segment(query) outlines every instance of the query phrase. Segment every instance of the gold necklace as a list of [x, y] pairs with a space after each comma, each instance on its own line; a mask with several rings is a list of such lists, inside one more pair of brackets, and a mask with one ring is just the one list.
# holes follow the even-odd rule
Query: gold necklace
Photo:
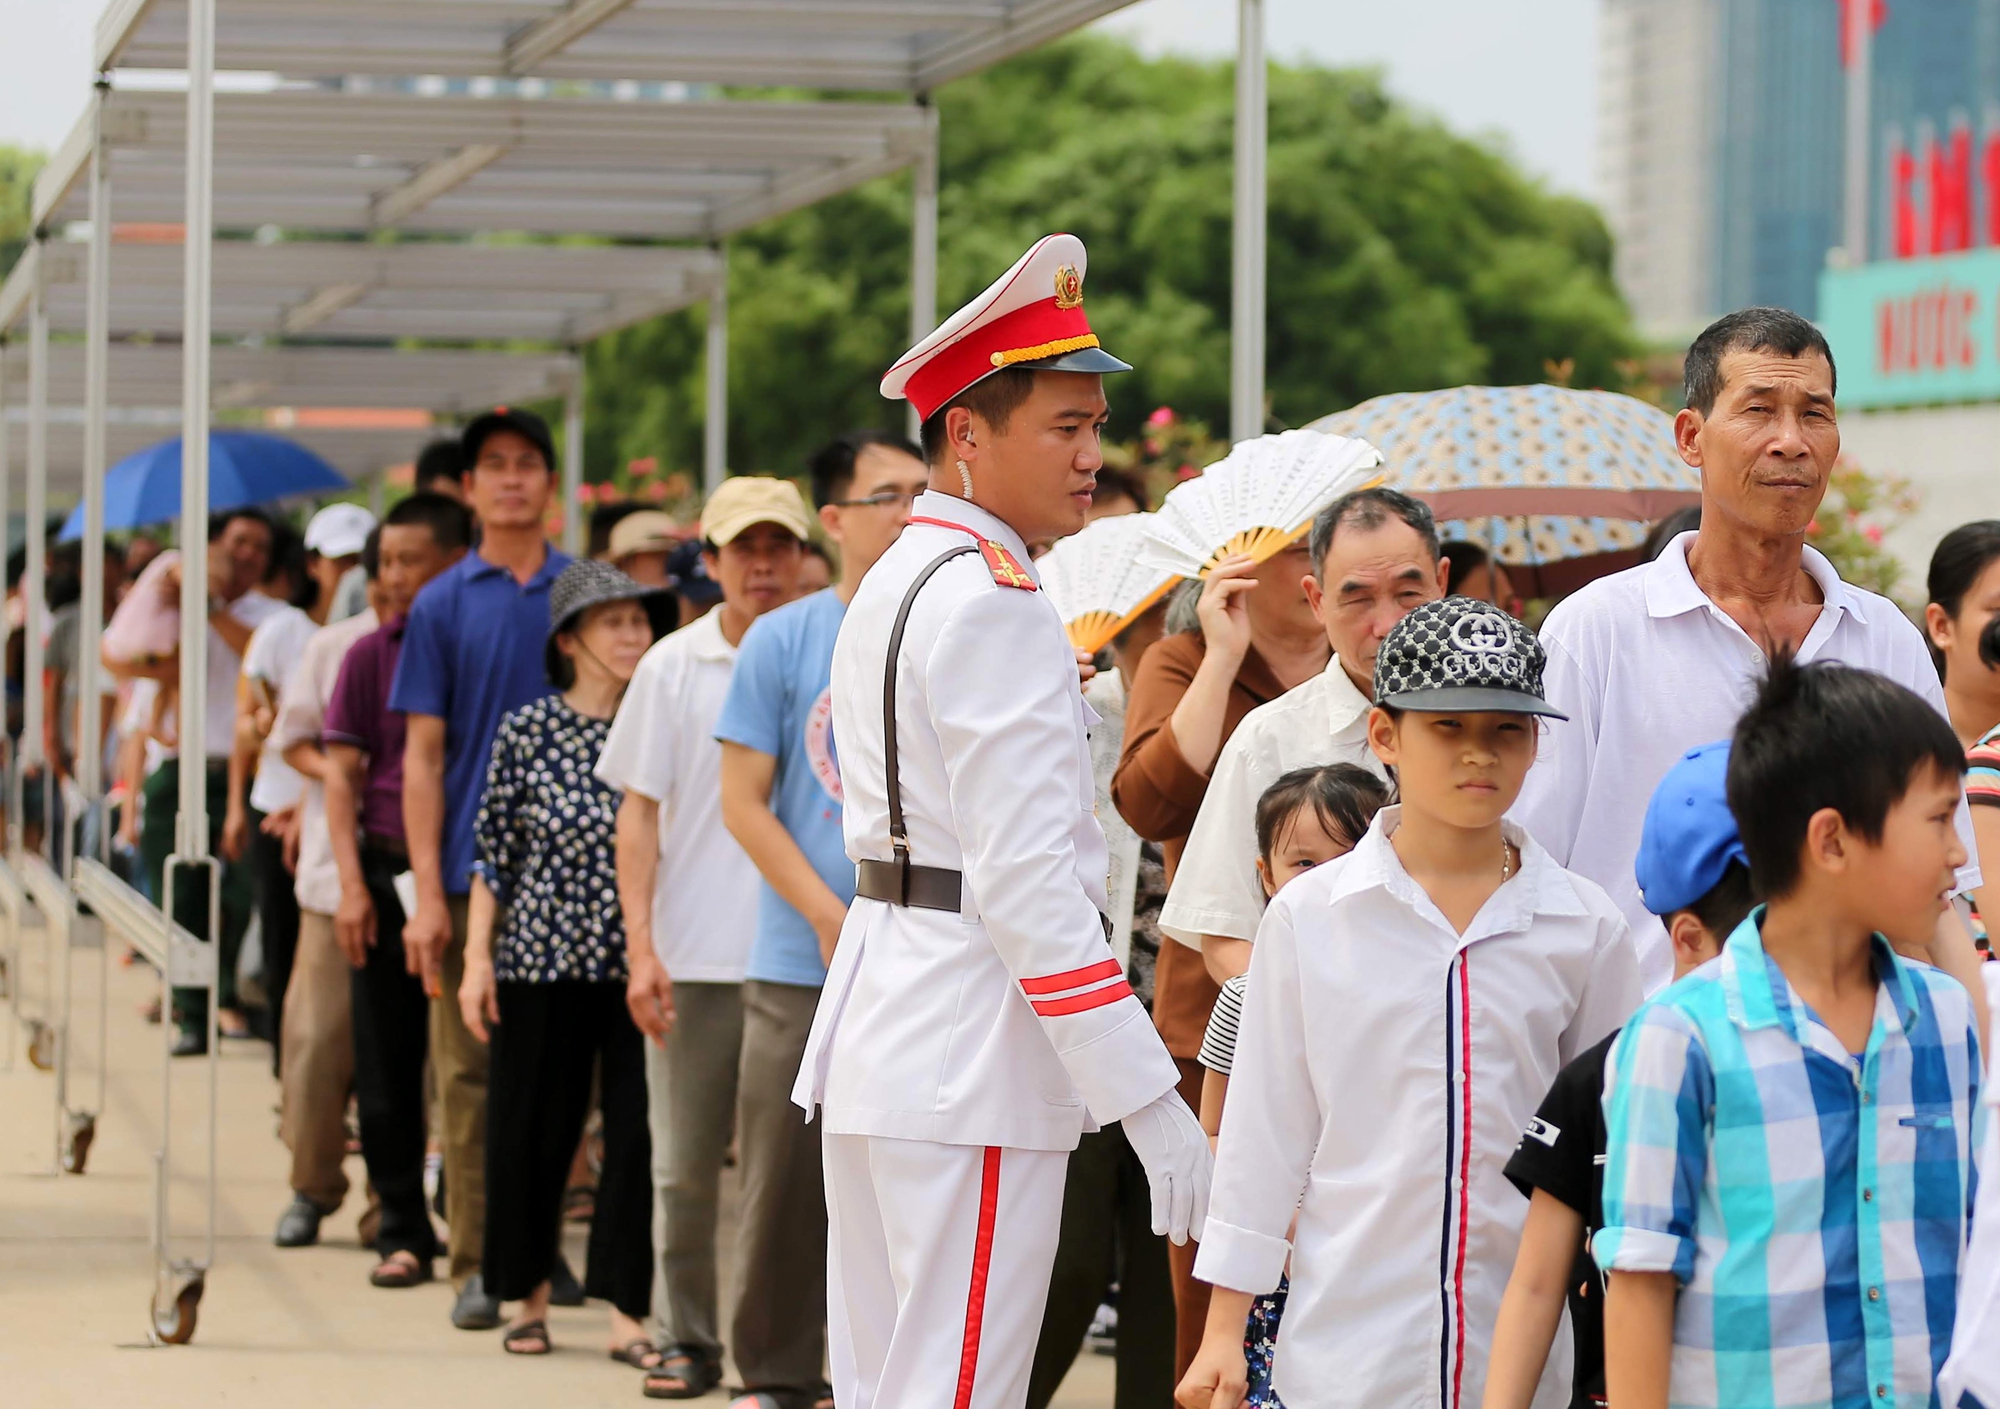
[[1513, 871], [1513, 865], [1510, 846], [1503, 834], [1502, 857], [1502, 867], [1501, 880], [1503, 884], [1510, 878]]

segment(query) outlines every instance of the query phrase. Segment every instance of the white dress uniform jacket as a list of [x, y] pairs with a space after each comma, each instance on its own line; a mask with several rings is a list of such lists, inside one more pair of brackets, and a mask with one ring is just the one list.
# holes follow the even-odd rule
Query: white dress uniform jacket
[[[1198, 1279], [1244, 1292], [1271, 1292], [1292, 1255], [1289, 1292], [1272, 1385], [1290, 1408], [1474, 1409], [1481, 1401], [1492, 1332], [1528, 1206], [1503, 1173], [1506, 1162], [1561, 1066], [1623, 1023], [1642, 996], [1625, 920], [1603, 890], [1561, 868], [1517, 826], [1505, 825], [1522, 863], [1459, 935], [1402, 866], [1390, 842], [1402, 809], [1386, 807], [1354, 850], [1289, 883], [1272, 901], [1256, 940], [1217, 1155], [1215, 1182], [1195, 1270]], [[1534, 1402], [1538, 1409], [1559, 1409], [1569, 1396], [1569, 1335], [1559, 1334]], [[1296, 1210], [1296, 1252], [1286, 1235]]]
[[[1001, 585], [979, 551], [941, 567], [915, 598], [900, 651], [897, 702], [900, 785], [912, 863], [963, 874], [960, 913], [914, 908], [858, 897], [849, 911], [807, 1045], [793, 1099], [809, 1112], [819, 1107], [826, 1132], [1053, 1151], [1071, 1150], [1084, 1130], [1121, 1119], [1176, 1087], [1177, 1072], [1105, 940], [1107, 849], [1094, 809], [1087, 724], [1074, 655], [1055, 613], [1039, 591]], [[845, 801], [846, 850], [854, 860], [891, 860], [882, 709], [888, 644], [897, 610], [914, 579], [944, 551], [989, 540], [1026, 565], [1027, 547], [1003, 521], [970, 503], [932, 491], [917, 498], [910, 527], [863, 579], [838, 636], [832, 668], [832, 709]]]

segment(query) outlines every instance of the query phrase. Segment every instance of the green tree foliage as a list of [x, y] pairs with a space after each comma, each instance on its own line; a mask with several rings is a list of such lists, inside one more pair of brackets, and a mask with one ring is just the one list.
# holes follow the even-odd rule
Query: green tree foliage
[[[1570, 361], [1573, 385], [1623, 385], [1619, 368], [1639, 347], [1610, 273], [1610, 236], [1591, 206], [1547, 191], [1494, 146], [1462, 137], [1389, 98], [1376, 73], [1273, 66], [1270, 89], [1268, 378], [1273, 422], [1294, 425], [1389, 390], [1544, 380], [1547, 364]], [[1143, 58], [1120, 41], [1082, 35], [941, 89], [940, 311], [953, 309], [1005, 269], [1036, 236], [1065, 228], [1082, 236], [1092, 252], [1087, 288], [1094, 327], [1138, 371], [1111, 382], [1115, 435], [1130, 436], [1158, 404], [1215, 425], [1227, 424], [1232, 174], [1232, 72], [1229, 63]], [[793, 474], [816, 442], [849, 425], [900, 426], [903, 408], [879, 398], [877, 379], [908, 341], [909, 183], [902, 175], [753, 229], [731, 241], [731, 469]], [[588, 459], [594, 478], [647, 454], [676, 469], [700, 462], [702, 312], [698, 308], [602, 339], [591, 349]]]
[[43, 164], [43, 156], [0, 144], [0, 278], [4, 278], [24, 249], [31, 233], [31, 200], [33, 180]]

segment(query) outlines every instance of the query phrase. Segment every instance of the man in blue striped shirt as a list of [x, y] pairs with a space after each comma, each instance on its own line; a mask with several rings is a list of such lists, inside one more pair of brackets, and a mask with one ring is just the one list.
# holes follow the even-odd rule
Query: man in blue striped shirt
[[1605, 1101], [1608, 1135], [1603, 1227], [1593, 1249], [1610, 1280], [1605, 1312], [1609, 1399], [1621, 1409], [1930, 1406], [1950, 1340], [1958, 1270], [1973, 1201], [1980, 1065], [1972, 999], [1957, 981], [1929, 965], [1927, 945], [1966, 853], [1954, 830], [1964, 755], [1945, 722], [1919, 697], [1878, 675], [1831, 663], [1800, 666], [1780, 654], [1736, 733], [1727, 783], [1757, 892], [1769, 901], [1730, 936], [1721, 956], [1665, 991], [1628, 1024], [1614, 1051]]

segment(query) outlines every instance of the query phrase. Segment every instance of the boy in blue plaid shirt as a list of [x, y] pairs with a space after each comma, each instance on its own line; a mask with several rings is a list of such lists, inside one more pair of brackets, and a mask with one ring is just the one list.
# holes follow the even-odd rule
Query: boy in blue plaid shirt
[[1835, 664], [1798, 665], [1780, 656], [1736, 730], [1727, 784], [1756, 891], [1770, 899], [1730, 936], [1720, 957], [1666, 990], [1632, 1019], [1615, 1047], [1605, 1101], [1608, 1141], [1603, 1226], [1592, 1247], [1609, 1280], [1605, 1322], [1609, 1401], [1619, 1409], [1931, 1406], [1951, 1335], [1958, 1270], [1973, 1201], [1980, 1068], [1973, 1003], [1962, 985], [1926, 961], [1965, 851], [1953, 827], [1965, 758], [1947, 723], [1919, 697], [1878, 675]]

